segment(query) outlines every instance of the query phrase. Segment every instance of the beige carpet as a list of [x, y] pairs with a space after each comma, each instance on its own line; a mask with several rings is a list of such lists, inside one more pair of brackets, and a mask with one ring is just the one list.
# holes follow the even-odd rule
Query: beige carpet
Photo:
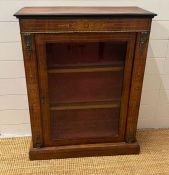
[[159, 130], [148, 130], [138, 132], [138, 141], [141, 147], [141, 155], [116, 156], [102, 157], [82, 158], [51, 160], [33, 161], [29, 161], [28, 156], [28, 152], [30, 141], [30, 137], [4, 139], [0, 139], [0, 175], [49, 175], [113, 175], [148, 175], [152, 174], [161, 175], [169, 175], [169, 129], [163, 129]]

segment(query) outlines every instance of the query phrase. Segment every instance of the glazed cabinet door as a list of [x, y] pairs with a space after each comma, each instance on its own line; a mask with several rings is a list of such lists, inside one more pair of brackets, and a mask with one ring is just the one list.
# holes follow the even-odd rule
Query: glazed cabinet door
[[131, 74], [135, 42], [135, 33], [71, 33], [63, 34], [35, 34], [35, 44], [37, 56], [38, 74], [40, 91], [43, 140], [43, 145], [46, 146], [69, 145], [92, 143], [101, 143], [125, 141], [124, 138], [127, 115], [128, 104], [130, 88]]

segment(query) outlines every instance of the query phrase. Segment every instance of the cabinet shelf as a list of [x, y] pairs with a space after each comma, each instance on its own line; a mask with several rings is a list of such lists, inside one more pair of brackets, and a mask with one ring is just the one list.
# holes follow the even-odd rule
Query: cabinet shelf
[[[92, 63], [83, 63], [83, 64], [79, 62], [80, 63], [68, 64], [56, 64], [48, 65], [48, 69], [54, 69], [58, 68], [56, 69], [63, 68], [83, 68], [87, 67], [91, 68], [96, 67], [120, 67], [118, 66], [124, 67], [124, 61], [122, 61], [122, 57], [119, 61], [113, 61], [109, 62], [109, 61], [102, 63], [98, 62]], [[54, 58], [54, 59], [58, 59], [56, 58], [58, 57]]]
[[88, 72], [112, 72], [123, 71], [124, 67], [122, 66], [109, 66], [103, 67], [104, 66], [100, 67], [82, 67], [66, 68], [53, 68], [48, 70], [48, 73], [73, 73]]
[[104, 109], [111, 108], [119, 108], [120, 106], [120, 100], [118, 101], [119, 100], [112, 102], [94, 102], [90, 103], [92, 102], [74, 103], [70, 103], [60, 104], [52, 105], [50, 108], [51, 111], [64, 110], [69, 110], [84, 109], [99, 109], [97, 108], [101, 109], [106, 108]]

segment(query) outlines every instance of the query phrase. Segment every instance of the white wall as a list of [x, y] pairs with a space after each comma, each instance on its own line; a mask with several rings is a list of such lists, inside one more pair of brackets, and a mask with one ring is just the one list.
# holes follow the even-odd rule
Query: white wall
[[93, 6], [130, 6], [132, 5], [141, 7], [156, 13], [159, 15], [153, 20], [150, 44], [148, 54], [142, 97], [140, 111], [138, 128], [148, 128], [169, 127], [169, 9], [169, 0], [115, 0], [66, 0], [1, 0], [0, 3], [0, 130], [1, 136], [14, 135], [31, 135], [26, 88], [24, 71], [23, 62], [20, 39], [18, 20], [13, 15], [16, 11], [22, 7], [27, 6]]

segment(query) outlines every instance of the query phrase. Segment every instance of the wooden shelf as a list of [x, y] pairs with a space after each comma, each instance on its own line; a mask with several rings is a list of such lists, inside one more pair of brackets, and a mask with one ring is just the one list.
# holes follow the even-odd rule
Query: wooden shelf
[[70, 103], [60, 104], [52, 105], [50, 108], [50, 110], [54, 111], [57, 110], [67, 110], [82, 109], [96, 109], [100, 108], [98, 109], [106, 108], [104, 109], [111, 108], [119, 108], [120, 106], [120, 101], [115, 101], [117, 102], [113, 101], [115, 102], [91, 102], [75, 103]]
[[119, 71], [123, 71], [124, 67], [122, 66], [108, 66], [110, 67], [106, 66], [108, 67], [82, 67], [66, 68], [56, 68], [50, 69], [49, 68], [48, 73], [73, 73], [88, 72], [112, 72]]
[[[100, 63], [101, 62], [89, 63], [79, 63], [81, 62], [74, 64], [76, 63], [72, 64], [55, 64], [53, 63], [52, 65], [48, 65], [48, 69], [64, 68], [83, 68], [87, 67], [91, 68], [96, 67], [120, 67], [118, 66], [124, 67], [124, 61], [108, 61], [103, 63], [102, 62]], [[122, 58], [120, 58], [120, 60], [124, 59]], [[58, 58], [53, 58], [56, 59]]]

